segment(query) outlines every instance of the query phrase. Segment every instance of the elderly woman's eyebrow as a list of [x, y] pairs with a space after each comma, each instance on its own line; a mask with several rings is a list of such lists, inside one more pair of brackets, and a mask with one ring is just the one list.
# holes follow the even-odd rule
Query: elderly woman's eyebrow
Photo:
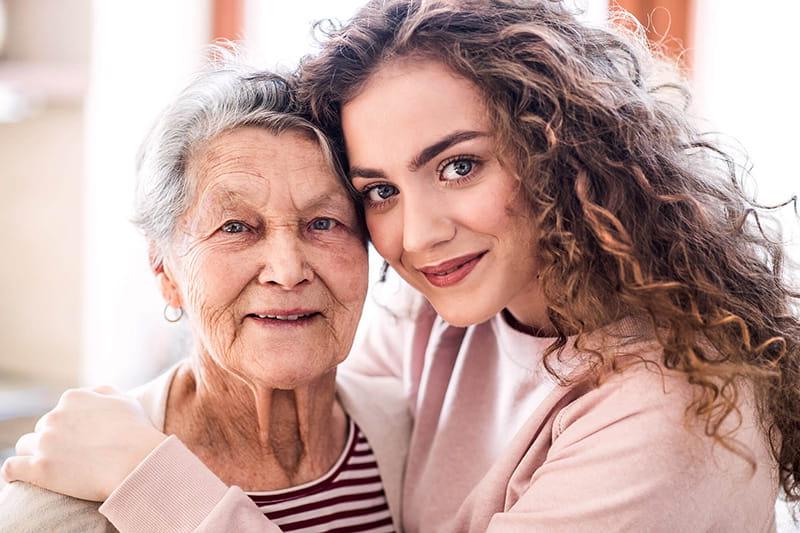
[[[260, 211], [259, 201], [240, 191], [222, 188], [206, 196], [205, 200], [200, 203], [195, 211], [202, 219], [207, 220], [219, 217], [231, 216], [241, 209], [249, 209]], [[352, 200], [343, 192], [337, 189], [330, 189], [308, 198], [296, 199], [294, 207], [301, 216], [310, 216], [319, 211], [333, 211], [340, 216], [354, 214]]]
[[302, 211], [311, 211], [323, 208], [329, 208], [348, 209], [352, 206], [352, 202], [345, 193], [338, 190], [328, 190], [305, 201], [299, 208]]

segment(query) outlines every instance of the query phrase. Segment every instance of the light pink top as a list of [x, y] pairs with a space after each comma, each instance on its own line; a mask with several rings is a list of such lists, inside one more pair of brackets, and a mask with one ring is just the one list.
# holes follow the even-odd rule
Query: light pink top
[[[398, 376], [414, 421], [404, 480], [401, 514], [405, 532], [518, 532], [674, 531], [765, 532], [774, 530], [774, 506], [778, 488], [776, 468], [749, 402], [741, 404], [742, 417], [736, 446], [754, 461], [750, 463], [704, 436], [702, 427], [686, 427], [684, 413], [694, 391], [683, 375], [653, 364], [638, 364], [606, 379], [601, 385], [564, 387], [555, 384], [541, 366], [541, 353], [553, 340], [529, 336], [512, 329], [501, 316], [466, 329], [447, 326], [425, 302], [411, 305], [409, 318], [396, 317], [387, 309], [374, 319], [364, 342], [351, 356], [350, 370], [373, 376]], [[173, 437], [153, 453], [100, 509], [122, 531], [136, 531], [135, 518], [125, 509], [146, 509], [149, 500], [180, 509], [184, 502], [171, 502], [172, 478], [187, 476], [207, 498], [199, 498], [189, 520], [179, 530], [222, 531], [278, 531], [237, 487], [225, 489]], [[591, 346], [659, 361], [659, 350], [640, 321], [626, 320], [592, 336]], [[578, 352], [569, 344], [559, 367], [565, 371], [578, 365]]]

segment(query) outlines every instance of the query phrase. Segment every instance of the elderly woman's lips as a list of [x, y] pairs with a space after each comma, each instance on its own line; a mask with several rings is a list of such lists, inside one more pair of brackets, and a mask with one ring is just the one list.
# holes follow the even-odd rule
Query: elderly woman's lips
[[284, 327], [292, 327], [308, 325], [316, 319], [322, 316], [321, 313], [314, 311], [293, 311], [284, 312], [276, 312], [254, 313], [249, 314], [245, 317], [264, 325]]

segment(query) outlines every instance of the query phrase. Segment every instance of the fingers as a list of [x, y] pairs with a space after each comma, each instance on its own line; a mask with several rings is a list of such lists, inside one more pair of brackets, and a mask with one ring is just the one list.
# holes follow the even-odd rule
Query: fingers
[[37, 460], [30, 456], [16, 456], [7, 459], [0, 469], [0, 475], [6, 482], [23, 481], [36, 484], [36, 479], [35, 474], [36, 470]]
[[107, 385], [104, 385], [93, 388], [67, 389], [61, 396], [56, 406], [50, 411], [41, 417], [36, 423], [34, 431], [38, 433], [42, 432], [46, 426], [51, 425], [55, 422], [57, 418], [63, 418], [62, 411], [71, 412], [85, 407], [92, 404], [92, 400], [97, 399], [96, 395], [111, 396], [120, 394], [115, 388]]
[[79, 405], [88, 397], [92, 396], [92, 391], [88, 389], [72, 388], [74, 389], [68, 389], [62, 393], [62, 394], [55, 409], [62, 408], [68, 408], [74, 405]]
[[68, 389], [63, 392], [58, 402], [57, 408], [69, 408], [75, 406], [82, 406], [94, 399], [99, 395], [108, 396], [120, 393], [114, 388], [107, 385], [103, 385], [92, 388], [78, 388]]
[[19, 438], [15, 447], [15, 451], [18, 456], [31, 456], [35, 455], [38, 440], [37, 433], [28, 433]]
[[34, 428], [34, 432], [39, 433], [43, 431], [46, 426], [50, 424], [52, 417], [54, 411], [50, 411], [38, 419], [36, 423]]

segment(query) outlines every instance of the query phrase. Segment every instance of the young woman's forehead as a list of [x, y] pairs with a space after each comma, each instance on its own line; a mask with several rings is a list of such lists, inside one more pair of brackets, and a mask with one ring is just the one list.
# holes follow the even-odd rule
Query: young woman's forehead
[[428, 61], [420, 64], [406, 63], [391, 63], [383, 67], [373, 76], [360, 93], [342, 108], [342, 125], [351, 165], [365, 165], [364, 157], [395, 157], [400, 154], [407, 158], [448, 137], [463, 132], [487, 133], [491, 130], [485, 104], [477, 87], [470, 81], [458, 76], [441, 63]]

